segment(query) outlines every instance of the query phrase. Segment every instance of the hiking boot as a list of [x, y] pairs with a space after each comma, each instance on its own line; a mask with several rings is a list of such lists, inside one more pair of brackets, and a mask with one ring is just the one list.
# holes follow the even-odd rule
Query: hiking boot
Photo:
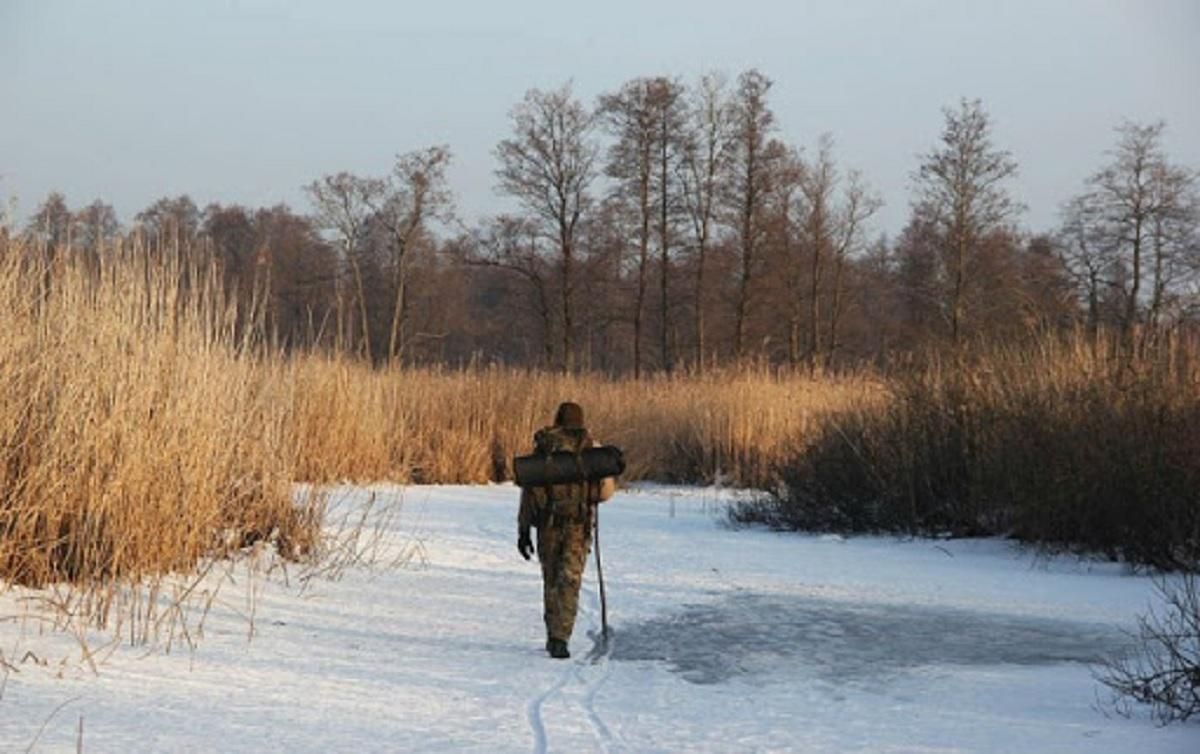
[[557, 659], [566, 659], [570, 657], [567, 642], [559, 639], [548, 639], [546, 647], [548, 652], [551, 657]]

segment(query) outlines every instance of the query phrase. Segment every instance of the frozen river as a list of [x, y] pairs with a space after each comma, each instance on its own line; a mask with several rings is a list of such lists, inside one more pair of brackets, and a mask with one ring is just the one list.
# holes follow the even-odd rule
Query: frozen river
[[[601, 642], [594, 561], [589, 564], [570, 662], [549, 661], [543, 650], [539, 570], [515, 552], [516, 491], [512, 486], [345, 489], [333, 491], [341, 509], [357, 507], [370, 493], [400, 506], [377, 559], [407, 551], [412, 557], [404, 568], [348, 569], [335, 580], [315, 580], [305, 590], [279, 572], [268, 582], [225, 581], [195, 651], [112, 647], [95, 676], [79, 660], [74, 638], [41, 634], [28, 622], [0, 621], [0, 646], [13, 663], [0, 696], [0, 749], [74, 752], [81, 727], [85, 751], [506, 751], [1099, 752], [1200, 752], [1200, 725], [1157, 728], [1145, 718], [1108, 717], [1095, 707], [1104, 690], [1093, 680], [1090, 662], [1122, 647], [1137, 615], [1154, 599], [1151, 581], [1110, 564], [1034, 557], [998, 540], [936, 542], [785, 534], [724, 526], [720, 494], [707, 489], [648, 487], [621, 493], [602, 509], [602, 541], [612, 636]], [[10, 615], [19, 609], [9, 594], [0, 606]], [[29, 651], [42, 662], [14, 662]]]

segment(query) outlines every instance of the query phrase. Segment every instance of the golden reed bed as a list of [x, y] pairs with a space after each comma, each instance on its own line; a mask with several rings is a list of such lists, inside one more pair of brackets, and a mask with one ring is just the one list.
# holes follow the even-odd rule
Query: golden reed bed
[[98, 262], [7, 243], [0, 256], [0, 578], [23, 584], [98, 580], [188, 570], [203, 558], [230, 553], [267, 538], [292, 557], [309, 552], [317, 541], [320, 502], [295, 503], [293, 482], [358, 481], [483, 482], [507, 478], [511, 456], [526, 451], [532, 433], [564, 398], [582, 402], [595, 435], [627, 450], [631, 478], [701, 481], [719, 478], [749, 485], [768, 483], [773, 465], [791, 455], [829, 414], [879, 400], [884, 391], [867, 378], [815, 379], [750, 369], [635, 381], [505, 370], [374, 369], [353, 359], [325, 354], [281, 354], [247, 322], [248, 314], [223, 295], [216, 272], [138, 249], [113, 249]]

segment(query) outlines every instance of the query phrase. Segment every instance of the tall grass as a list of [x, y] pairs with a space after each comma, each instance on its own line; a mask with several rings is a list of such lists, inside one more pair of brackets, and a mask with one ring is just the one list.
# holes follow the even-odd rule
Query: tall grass
[[952, 366], [934, 359], [891, 381], [891, 399], [844, 413], [779, 467], [785, 492], [737, 511], [737, 517], [793, 528], [959, 534], [1003, 534], [1048, 545], [1099, 552], [1131, 562], [1163, 568], [1200, 567], [1200, 350], [1178, 341], [1132, 358], [1115, 346], [1095, 346], [1081, 339], [1046, 340], [1033, 347], [993, 350], [965, 365]]
[[869, 378], [819, 379], [775, 374], [767, 369], [728, 370], [699, 376], [665, 377], [636, 381], [585, 375], [572, 376], [495, 368], [455, 371], [434, 369], [378, 371], [341, 359], [306, 357], [293, 362], [297, 396], [296, 419], [301, 477], [310, 480], [393, 478], [427, 482], [477, 483], [510, 479], [512, 456], [529, 452], [533, 431], [550, 422], [555, 406], [565, 399], [583, 404], [590, 430], [599, 440], [622, 446], [630, 463], [627, 479], [700, 482], [722, 480], [747, 486], [769, 484], [775, 465], [803, 443], [825, 417], [877, 399], [883, 391]]
[[811, 378], [759, 367], [633, 380], [503, 369], [374, 369], [346, 356], [273, 351], [249, 304], [226, 299], [217, 270], [178, 261], [187, 254], [114, 248], [92, 261], [9, 243], [0, 255], [0, 581], [29, 586], [71, 584], [88, 617], [103, 623], [122, 585], [189, 571], [266, 541], [288, 557], [321, 556], [323, 503], [318, 496], [297, 501], [296, 482], [375, 481], [480, 483], [510, 478], [512, 456], [528, 451], [532, 434], [564, 399], [583, 404], [594, 436], [625, 448], [630, 478], [732, 484], [776, 490], [775, 496], [738, 514], [784, 527], [969, 534], [1003, 533], [1167, 567], [1197, 562], [1200, 546], [1200, 361], [1192, 348], [1163, 349], [1132, 362], [1077, 341], [1046, 340], [1034, 348], [993, 351], [965, 366], [932, 359], [885, 380], [867, 375]]
[[297, 462], [290, 433], [291, 385], [279, 361], [256, 356], [248, 342], [235, 336], [235, 310], [223, 296], [215, 275], [179, 263], [177, 255], [152, 256], [139, 249], [115, 249], [94, 264], [12, 244], [0, 252], [0, 580], [31, 587], [70, 582], [87, 618], [103, 625], [121, 592], [116, 586], [193, 570], [204, 559], [229, 555], [256, 541], [269, 539], [287, 556], [296, 557], [313, 548], [320, 501], [297, 505], [291, 487]]
[[583, 403], [594, 435], [627, 450], [631, 478], [768, 484], [774, 468], [828, 416], [882, 395], [870, 379], [812, 380], [754, 368], [636, 382], [495, 368], [378, 370], [345, 356], [273, 352], [248, 303], [227, 300], [216, 269], [180, 261], [190, 256], [177, 250], [113, 248], [92, 260], [9, 242], [0, 255], [0, 581], [34, 587], [67, 582], [82, 590], [91, 615], [103, 623], [118, 584], [191, 570], [265, 539], [291, 558], [320, 549], [321, 501], [295, 502], [293, 483], [378, 480], [474, 483], [509, 479], [511, 457], [528, 451], [532, 434], [564, 399]]

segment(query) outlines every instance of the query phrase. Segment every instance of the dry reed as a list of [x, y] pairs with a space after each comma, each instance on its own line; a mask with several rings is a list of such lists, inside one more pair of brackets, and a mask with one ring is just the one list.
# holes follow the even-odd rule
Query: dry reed
[[32, 588], [66, 582], [76, 586], [69, 602], [88, 619], [103, 625], [120, 593], [116, 585], [193, 571], [203, 559], [230, 555], [257, 541], [269, 539], [290, 557], [313, 548], [318, 501], [298, 506], [292, 495], [295, 460], [290, 434], [291, 387], [278, 360], [260, 358], [235, 331], [236, 311], [209, 270], [180, 263], [178, 255], [151, 255], [140, 249], [115, 249], [93, 262], [14, 244], [0, 250], [0, 579]]
[[[178, 249], [113, 248], [92, 259], [8, 242], [0, 254], [0, 580], [24, 586], [70, 585], [52, 599], [64, 609], [103, 625], [112, 611], [144, 637], [167, 574], [193, 574], [258, 542], [269, 541], [287, 556], [321, 555], [322, 501], [296, 502], [295, 482], [396, 481], [479, 483], [509, 478], [511, 457], [528, 451], [532, 434], [564, 399], [583, 403], [595, 436], [625, 448], [632, 478], [767, 484], [776, 465], [806, 439], [827, 415], [879, 399], [884, 392], [868, 378], [810, 379], [757, 368], [635, 381], [499, 369], [374, 369], [346, 356], [309, 353], [287, 355], [271, 350], [251, 306], [226, 299], [219, 272]], [[128, 584], [145, 584], [145, 596], [130, 595]]]
[[748, 486], [768, 484], [775, 465], [794, 451], [827, 416], [882, 398], [880, 385], [866, 378], [812, 379], [760, 369], [727, 370], [699, 376], [661, 377], [637, 381], [586, 375], [563, 375], [494, 368], [455, 371], [435, 369], [375, 370], [344, 359], [306, 357], [293, 362], [296, 386], [296, 435], [301, 440], [299, 476], [308, 481], [399, 479], [439, 483], [477, 483], [509, 479], [511, 457], [529, 451], [533, 431], [549, 422], [559, 401], [574, 400], [585, 406], [588, 425], [597, 439], [623, 447], [630, 463], [628, 479], [703, 482], [720, 479]]
[[104, 626], [111, 618], [136, 641], [187, 630], [184, 601], [198, 595], [210, 605], [214, 594], [195, 586], [212, 565], [266, 542], [288, 558], [337, 559], [340, 548], [323, 535], [325, 504], [318, 494], [297, 495], [296, 482], [375, 481], [477, 483], [509, 479], [511, 457], [529, 450], [532, 434], [564, 399], [582, 403], [594, 435], [627, 451], [630, 479], [727, 483], [776, 490], [775, 496], [740, 515], [788, 527], [968, 534], [1006, 533], [1037, 541], [1081, 547], [1163, 567], [1195, 564], [1200, 546], [1200, 361], [1196, 349], [1170, 345], [1133, 359], [1080, 340], [1047, 339], [1030, 348], [1000, 350], [952, 367], [933, 359], [883, 381], [866, 375], [814, 378], [760, 367], [632, 380], [503, 369], [376, 369], [343, 355], [274, 352], [251, 303], [227, 300], [218, 270], [190, 261], [182, 250], [112, 249], [93, 260], [7, 242], [0, 252], [0, 582], [38, 588], [61, 615]]

